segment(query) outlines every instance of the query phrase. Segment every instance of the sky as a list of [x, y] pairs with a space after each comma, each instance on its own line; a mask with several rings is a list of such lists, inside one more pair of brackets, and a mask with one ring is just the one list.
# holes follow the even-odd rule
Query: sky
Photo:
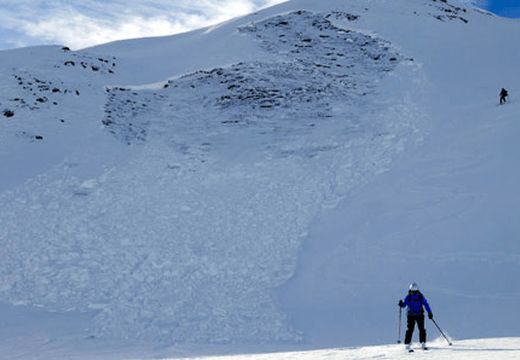
[[488, 0], [484, 6], [489, 10], [497, 14], [502, 16], [509, 17], [520, 18], [520, 0]]
[[54, 44], [67, 45], [74, 49], [82, 48], [115, 40], [142, 37], [168, 35], [186, 31], [221, 22], [237, 16], [248, 14], [260, 8], [283, 2], [283, 0], [119, 0], [0, 0], [0, 49], [43, 44]]
[[[5, 49], [32, 45], [51, 44], [67, 45], [74, 49], [82, 48], [121, 39], [167, 35], [178, 33], [225, 21], [231, 18], [253, 12], [261, 8], [285, 1], [283, 0], [115, 0], [0, 0], [0, 49]], [[503, 16], [520, 17], [520, 0], [485, 0], [481, 6]]]

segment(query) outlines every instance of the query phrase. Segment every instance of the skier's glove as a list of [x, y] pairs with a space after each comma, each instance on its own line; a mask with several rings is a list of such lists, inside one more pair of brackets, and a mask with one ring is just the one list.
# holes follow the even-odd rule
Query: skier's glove
[[428, 317], [431, 321], [433, 318], [433, 313], [429, 313], [428, 316]]
[[401, 307], [403, 307], [404, 304], [402, 300], [399, 300], [398, 306], [399, 305]]

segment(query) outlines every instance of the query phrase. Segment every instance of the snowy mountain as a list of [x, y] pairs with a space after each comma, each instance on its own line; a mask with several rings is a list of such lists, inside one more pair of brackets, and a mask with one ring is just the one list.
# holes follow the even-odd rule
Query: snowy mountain
[[[454, 338], [518, 336], [520, 287], [515, 280], [520, 272], [518, 170], [516, 79], [520, 54], [518, 44], [501, 40], [520, 33], [519, 21], [502, 19], [453, 0], [378, 0], [320, 1], [293, 0], [213, 27], [171, 37], [121, 41], [79, 51], [60, 46], [29, 48], [0, 52], [0, 162], [4, 170], [0, 179], [0, 313], [6, 321], [0, 348], [33, 341], [44, 347], [81, 340], [96, 344], [111, 339], [164, 344], [286, 344], [316, 347], [396, 342], [397, 304], [411, 281], [418, 281], [436, 316]], [[501, 86], [510, 89], [511, 103], [496, 107]], [[27, 340], [13, 342], [13, 335]]]

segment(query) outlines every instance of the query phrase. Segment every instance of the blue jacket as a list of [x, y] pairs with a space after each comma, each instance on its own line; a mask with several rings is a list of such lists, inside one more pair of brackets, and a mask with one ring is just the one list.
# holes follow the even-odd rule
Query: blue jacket
[[421, 315], [425, 313], [423, 307], [425, 308], [428, 314], [432, 313], [431, 309], [425, 297], [418, 291], [416, 292], [410, 292], [405, 298], [403, 303], [400, 307], [408, 307], [408, 312], [407, 310], [408, 315]]

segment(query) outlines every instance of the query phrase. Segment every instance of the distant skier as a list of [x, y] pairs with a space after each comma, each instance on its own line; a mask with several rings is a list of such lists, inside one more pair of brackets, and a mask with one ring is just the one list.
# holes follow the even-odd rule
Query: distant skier
[[416, 322], [418, 327], [421, 346], [423, 350], [427, 350], [426, 343], [426, 335], [423, 306], [426, 309], [429, 319], [433, 319], [433, 314], [429, 305], [426, 299], [420, 291], [418, 286], [415, 282], [410, 285], [408, 294], [404, 300], [399, 300], [398, 304], [401, 308], [408, 307], [407, 314], [407, 330], [405, 336], [405, 345], [407, 350], [411, 352], [411, 342], [415, 324]]
[[509, 97], [508, 91], [504, 88], [502, 88], [500, 92], [500, 103], [501, 105], [505, 103], [507, 100], [508, 95]]

